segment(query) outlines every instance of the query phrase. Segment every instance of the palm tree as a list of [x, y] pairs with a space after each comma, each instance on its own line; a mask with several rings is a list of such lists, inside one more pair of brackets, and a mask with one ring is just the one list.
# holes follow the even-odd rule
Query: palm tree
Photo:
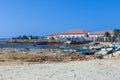
[[115, 29], [114, 32], [114, 36], [117, 38], [120, 33], [120, 29]]
[[115, 29], [114, 32], [115, 40], [120, 42], [119, 36], [120, 34], [120, 29]]

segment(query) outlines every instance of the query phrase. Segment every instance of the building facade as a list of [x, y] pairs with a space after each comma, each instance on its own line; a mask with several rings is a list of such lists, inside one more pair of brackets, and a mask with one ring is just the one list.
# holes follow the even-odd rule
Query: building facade
[[114, 34], [112, 30], [108, 30], [106, 31], [102, 31], [94, 32], [89, 34], [89, 39], [94, 41], [99, 38], [99, 39], [104, 38], [103, 42], [104, 41], [105, 41], [106, 38], [104, 36], [106, 32], [110, 32], [109, 33], [111, 36], [112, 38]]
[[108, 30], [106, 31], [102, 31], [94, 32], [89, 34], [89, 37], [97, 38], [102, 37], [104, 37], [105, 33], [105, 32], [109, 32], [111, 36], [112, 37], [114, 33], [113, 32], [112, 30]]
[[48, 34], [47, 37], [46, 35], [47, 39], [51, 39], [56, 40], [59, 38], [59, 34], [57, 33], [50, 33], [52, 34]]
[[67, 38], [72, 39], [78, 38], [81, 39], [81, 40], [86, 38], [88, 34], [89, 33], [83, 30], [68, 30], [59, 34], [59, 38], [63, 39], [61, 38], [65, 39], [69, 39]]
[[86, 39], [87, 40], [91, 40], [89, 41], [93, 40], [91, 41], [96, 41], [100, 39], [100, 40], [105, 41], [106, 41], [104, 36], [106, 32], [109, 32], [111, 36], [111, 38], [112, 38], [114, 34], [112, 30], [102, 31], [100, 31], [89, 33], [84, 30], [69, 30], [65, 31], [59, 34], [57, 33], [48, 34], [47, 37], [47, 39], [61, 40], [67, 40], [74, 41], [75, 40], [80, 41], [84, 41]]

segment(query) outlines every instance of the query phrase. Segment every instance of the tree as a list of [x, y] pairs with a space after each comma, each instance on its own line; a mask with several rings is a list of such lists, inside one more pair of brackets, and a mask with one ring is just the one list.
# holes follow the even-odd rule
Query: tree
[[33, 36], [32, 40], [33, 39], [39, 39], [39, 36]]
[[22, 39], [22, 36], [18, 36], [17, 39]]
[[30, 36], [24, 35], [22, 36], [14, 37], [11, 39], [36, 39], [36, 40], [40, 38], [39, 36], [35, 36], [29, 35]]
[[24, 35], [23, 34], [22, 39], [29, 39], [28, 36]]
[[104, 37], [111, 37], [110, 33], [109, 32], [105, 32]]
[[33, 36], [31, 35], [28, 36], [29, 39], [33, 39]]
[[114, 36], [117, 38], [120, 33], [120, 29], [115, 29], [114, 32]]

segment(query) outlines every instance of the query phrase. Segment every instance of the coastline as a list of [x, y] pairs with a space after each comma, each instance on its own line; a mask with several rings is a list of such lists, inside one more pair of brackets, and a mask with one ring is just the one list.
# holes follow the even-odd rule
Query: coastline
[[72, 52], [69, 53], [57, 51], [46, 51], [43, 49], [28, 49], [30, 50], [24, 49], [13, 49], [3, 48], [5, 49], [0, 49], [0, 80], [67, 80], [65, 79], [74, 80], [112, 80], [119, 80], [120, 76], [119, 77], [120, 71], [120, 62], [119, 64], [120, 58], [120, 51], [114, 52], [114, 57], [111, 57], [111, 55], [104, 56], [104, 58], [102, 59], [95, 59], [94, 56], [90, 55], [84, 55], [82, 54], [78, 55], [78, 53]]

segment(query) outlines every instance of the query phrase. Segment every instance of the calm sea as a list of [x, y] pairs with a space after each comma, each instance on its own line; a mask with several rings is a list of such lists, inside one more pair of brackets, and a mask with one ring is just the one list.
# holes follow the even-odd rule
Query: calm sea
[[17, 44], [13, 43], [8, 43], [4, 41], [0, 41], [0, 48], [11, 48], [24, 49], [39, 49], [44, 48], [44, 47], [37, 45], [28, 44], [24, 44], [16, 43]]
[[[21, 49], [56, 49], [54, 48], [61, 49], [58, 47], [62, 46], [64, 45], [52, 44], [54, 45], [38, 45], [25, 43], [24, 44], [22, 43], [23, 44], [17, 43], [8, 43], [5, 41], [0, 41], [0, 48], [8, 48]], [[70, 49], [81, 49], [78, 51], [82, 50], [81, 51], [81, 52], [85, 52], [83, 51], [84, 50], [79, 48], [83, 48], [82, 47], [81, 45], [76, 45], [78, 46], [73, 45], [75, 46], [70, 45], [66, 47], [69, 47]]]

